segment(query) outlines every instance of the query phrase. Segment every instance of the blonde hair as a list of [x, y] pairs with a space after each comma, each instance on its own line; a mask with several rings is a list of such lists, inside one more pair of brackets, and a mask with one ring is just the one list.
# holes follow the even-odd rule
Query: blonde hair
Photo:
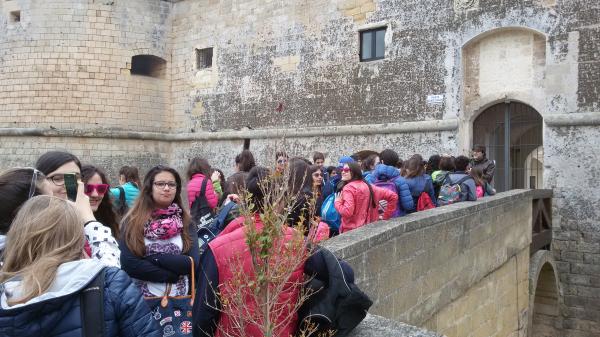
[[22, 277], [22, 298], [8, 300], [9, 305], [23, 303], [44, 293], [54, 281], [59, 266], [63, 263], [77, 260], [81, 258], [85, 242], [83, 226], [83, 222], [73, 204], [56, 197], [43, 195], [34, 197], [25, 203], [17, 214], [7, 234], [6, 245], [4, 251], [4, 264], [0, 273], [0, 283], [16, 276]]

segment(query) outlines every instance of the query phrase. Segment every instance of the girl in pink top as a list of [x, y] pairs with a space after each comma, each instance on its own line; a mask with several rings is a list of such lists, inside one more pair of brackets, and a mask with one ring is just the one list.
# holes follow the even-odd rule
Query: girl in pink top
[[190, 162], [187, 173], [187, 176], [189, 180], [187, 187], [188, 201], [190, 209], [198, 194], [201, 190], [202, 185], [205, 180], [207, 180], [205, 195], [209, 205], [213, 209], [217, 207], [218, 197], [214, 189], [211, 179], [210, 180], [211, 166], [206, 159], [197, 157]]

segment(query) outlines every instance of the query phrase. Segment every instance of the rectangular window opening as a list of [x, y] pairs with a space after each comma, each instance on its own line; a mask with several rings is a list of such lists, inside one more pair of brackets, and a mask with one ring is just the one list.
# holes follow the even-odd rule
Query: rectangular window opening
[[21, 20], [21, 12], [19, 11], [14, 11], [10, 12], [10, 21], [13, 22], [20, 22]]
[[385, 36], [387, 27], [380, 27], [375, 29], [365, 30], [360, 32], [360, 61], [363, 62], [384, 59], [385, 55]]
[[201, 70], [199, 69], [204, 69], [211, 68], [212, 66], [213, 53], [213, 49], [211, 46], [210, 48], [196, 49], [196, 69]]

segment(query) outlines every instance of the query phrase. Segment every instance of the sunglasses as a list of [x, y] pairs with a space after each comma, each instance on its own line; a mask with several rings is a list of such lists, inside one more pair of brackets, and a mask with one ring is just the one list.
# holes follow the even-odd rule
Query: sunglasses
[[350, 172], [350, 168], [349, 167], [345, 167], [340, 170], [345, 173], [346, 173]]
[[84, 187], [84, 193], [89, 196], [93, 193], [95, 189], [99, 195], [103, 195], [106, 194], [107, 190], [108, 190], [109, 186], [108, 184], [85, 184]]
[[323, 175], [320, 173], [313, 173], [312, 176], [315, 177], [320, 177]]

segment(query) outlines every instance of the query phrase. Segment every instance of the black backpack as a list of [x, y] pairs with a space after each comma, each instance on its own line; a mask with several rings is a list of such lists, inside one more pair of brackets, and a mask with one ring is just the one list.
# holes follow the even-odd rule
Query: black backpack
[[223, 206], [217, 215], [212, 222], [204, 226], [199, 226], [197, 229], [198, 236], [199, 250], [200, 256], [205, 251], [208, 244], [211, 241], [226, 227], [229, 222], [236, 217], [235, 214], [239, 213], [239, 208], [237, 204], [233, 202], [231, 202], [224, 206]]
[[215, 215], [212, 209], [209, 205], [206, 196], [206, 187], [208, 179], [209, 178], [205, 178], [201, 185], [201, 189], [196, 196], [194, 201], [191, 206], [191, 214], [192, 220], [198, 228], [204, 227], [212, 223], [215, 217]]
[[119, 197], [119, 205], [116, 211], [120, 216], [124, 216], [127, 212], [129, 208], [126, 201], [125, 191], [123, 187], [122, 186], [118, 186], [119, 192], [120, 190]]
[[80, 294], [80, 309], [83, 337], [104, 337], [104, 291], [105, 271], [104, 269], [85, 287]]
[[318, 248], [322, 250], [328, 274], [328, 280], [320, 280], [313, 278], [306, 286], [312, 295], [303, 303], [298, 312], [299, 318], [299, 328], [301, 332], [309, 323], [316, 324], [316, 331], [309, 336], [318, 336], [322, 333], [328, 335], [328, 331], [335, 331], [334, 337], [347, 336], [365, 317], [369, 308], [373, 303], [366, 294], [359, 289], [355, 284], [346, 281], [341, 265], [333, 253], [326, 249]]

